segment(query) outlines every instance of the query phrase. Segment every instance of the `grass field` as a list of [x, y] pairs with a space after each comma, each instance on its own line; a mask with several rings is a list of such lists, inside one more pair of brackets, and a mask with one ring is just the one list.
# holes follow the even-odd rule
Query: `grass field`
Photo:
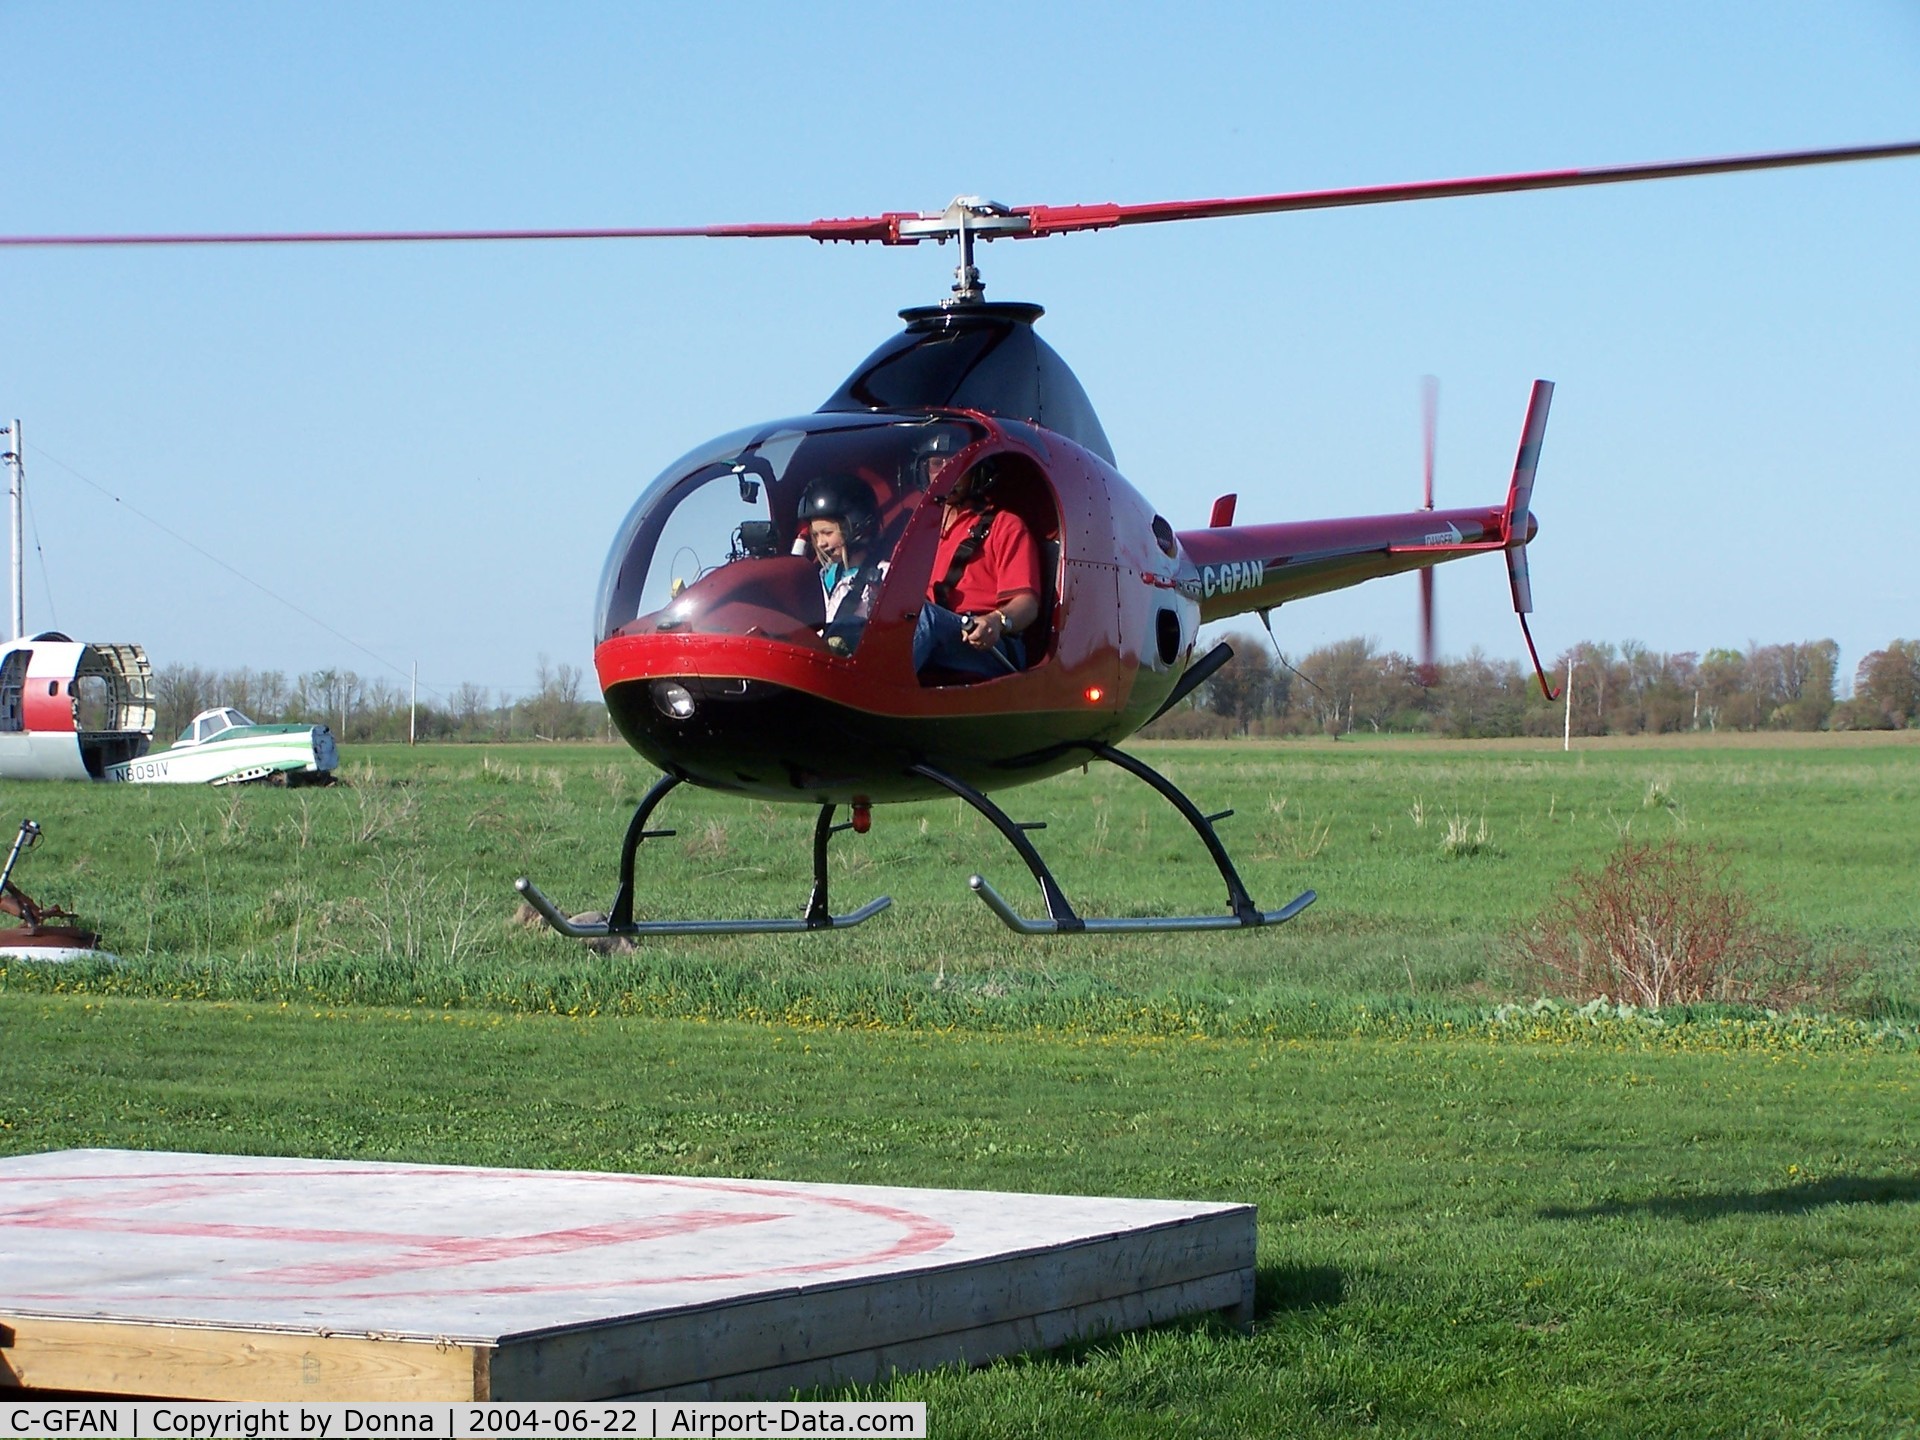
[[[9, 786], [48, 831], [20, 877], [30, 891], [82, 911], [126, 962], [116, 969], [0, 979], [13, 988], [59, 984], [124, 994], [774, 1018], [1257, 1033], [1344, 1024], [1357, 1005], [1443, 1013], [1514, 999], [1505, 942], [1577, 865], [1595, 866], [1625, 835], [1683, 837], [1716, 848], [1772, 914], [1866, 965], [1854, 1012], [1908, 1023], [1920, 1018], [1920, 928], [1911, 875], [1920, 844], [1920, 744], [1905, 734], [1872, 742], [1641, 745], [1561, 751], [1535, 742], [1142, 746], [1207, 809], [1236, 808], [1222, 828], [1257, 901], [1270, 907], [1311, 886], [1322, 899], [1289, 926], [1256, 934], [1024, 939], [1003, 928], [964, 886], [977, 869], [1028, 912], [1039, 910], [1037, 890], [997, 833], [957, 801], [879, 809], [871, 834], [835, 838], [830, 872], [839, 909], [888, 892], [896, 906], [861, 929], [832, 937], [673, 939], [603, 958], [514, 923], [513, 877], [525, 873], [575, 911], [607, 905], [624, 823], [652, 773], [610, 747], [366, 747], [350, 757], [352, 784], [316, 792]], [[1201, 847], [1168, 805], [1108, 766], [1005, 795], [1014, 818], [1048, 823], [1037, 838], [1084, 914], [1218, 912], [1225, 893]], [[797, 915], [806, 901], [811, 811], [679, 791], [654, 819], [679, 833], [641, 848], [642, 913]]]
[[[511, 877], [526, 872], [573, 909], [605, 905], [624, 819], [651, 777], [621, 752], [600, 748], [357, 750], [349, 785], [320, 793], [9, 786], [0, 793], [48, 831], [19, 876], [31, 894], [83, 911], [125, 961], [119, 967], [7, 967], [0, 977], [0, 1151], [105, 1145], [1228, 1199], [1261, 1207], [1259, 1317], [1253, 1336], [1193, 1324], [976, 1372], [901, 1379], [888, 1394], [928, 1400], [935, 1434], [1902, 1434], [1920, 1410], [1920, 920], [1920, 745], [1898, 738], [1600, 745], [1303, 742], [1141, 747], [1210, 810], [1237, 807], [1223, 827], [1257, 899], [1270, 907], [1310, 884], [1323, 898], [1292, 926], [1253, 935], [1019, 940], [964, 890], [974, 868], [1030, 909], [1034, 888], [991, 830], [951, 803], [880, 810], [871, 835], [836, 838], [833, 881], [840, 908], [891, 892], [896, 908], [849, 935], [667, 942], [600, 957], [515, 922]], [[1711, 843], [1779, 917], [1866, 966], [1858, 989], [1834, 1015], [1541, 1009], [1509, 979], [1507, 939], [1576, 864], [1596, 864], [1624, 833]], [[1097, 769], [1009, 795], [1087, 914], [1218, 909], [1220, 883], [1175, 816], [1139, 787]], [[657, 818], [680, 833], [642, 849], [642, 904], [700, 914], [796, 914], [805, 900], [809, 814], [681, 792]]]

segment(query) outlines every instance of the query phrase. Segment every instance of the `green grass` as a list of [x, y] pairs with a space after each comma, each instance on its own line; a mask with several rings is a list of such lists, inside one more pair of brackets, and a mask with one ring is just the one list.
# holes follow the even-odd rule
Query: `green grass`
[[[350, 785], [319, 793], [6, 785], [0, 795], [47, 830], [18, 876], [30, 894], [81, 911], [122, 964], [0, 967], [0, 1152], [94, 1145], [1225, 1199], [1260, 1205], [1259, 1321], [1251, 1337], [1199, 1322], [990, 1369], [901, 1379], [886, 1394], [927, 1400], [939, 1435], [1914, 1434], [1920, 1409], [1920, 927], [1911, 878], [1920, 843], [1920, 744], [1901, 736], [1604, 746], [1314, 742], [1140, 747], [1222, 823], [1256, 899], [1271, 907], [1310, 884], [1321, 903], [1272, 933], [1023, 940], [1002, 928], [963, 886], [975, 868], [1029, 909], [1034, 887], [988, 825], [952, 802], [877, 810], [872, 833], [834, 839], [833, 884], [840, 909], [891, 892], [895, 909], [847, 935], [671, 940], [604, 957], [517, 922], [511, 878], [525, 872], [572, 909], [605, 906], [625, 818], [652, 776], [620, 751], [598, 747], [356, 748]], [[1506, 941], [1575, 865], [1596, 865], [1623, 833], [1711, 843], [1777, 919], [1864, 963], [1862, 986], [1831, 1016], [1539, 1006], [1509, 978]], [[1172, 811], [1119, 774], [1097, 768], [1003, 796], [1015, 818], [1048, 821], [1038, 840], [1087, 914], [1177, 913], [1220, 906], [1220, 882]], [[811, 813], [678, 791], [657, 818], [680, 833], [642, 848], [641, 907], [687, 914], [797, 914], [805, 899]]]
[[437, 1011], [401, 1012], [16, 995], [0, 998], [0, 1092], [8, 1096], [0, 1149], [98, 1145], [1253, 1201], [1261, 1208], [1257, 1329], [1246, 1337], [1202, 1321], [983, 1370], [903, 1378], [880, 1393], [925, 1400], [937, 1435], [1899, 1434], [1920, 1411], [1920, 1055], [1858, 1047], [1734, 1046], [1702, 1028], [1685, 1044], [1648, 1045], [1632, 1025], [1465, 1036], [1251, 1040], [876, 1030]]
[[[1561, 751], [1541, 744], [1313, 743], [1142, 746], [1207, 809], [1237, 808], [1222, 826], [1256, 900], [1271, 907], [1310, 885], [1322, 899], [1292, 924], [1262, 933], [1024, 939], [1003, 928], [964, 888], [976, 868], [1027, 911], [1039, 909], [1031, 878], [988, 824], [956, 801], [878, 809], [871, 834], [835, 837], [831, 873], [839, 909], [888, 892], [895, 907], [852, 933], [798, 938], [678, 938], [647, 943], [636, 956], [601, 958], [514, 921], [513, 877], [526, 873], [569, 909], [604, 908], [611, 896], [620, 834], [652, 772], [610, 747], [362, 747], [349, 785], [318, 792], [8, 786], [48, 830], [20, 876], [29, 892], [87, 915], [126, 963], [111, 972], [0, 973], [3, 988], [73, 987], [127, 994], [467, 1006], [1012, 1026], [1322, 1032], [1360, 1006], [1445, 1015], [1525, 998], [1508, 975], [1508, 939], [1576, 865], [1595, 866], [1625, 833], [1649, 839], [1675, 833], [1719, 849], [1768, 914], [1866, 967], [1852, 1009], [1908, 1025], [1920, 1018], [1920, 921], [1910, 901], [1912, 856], [1920, 852], [1920, 748], [1903, 735], [1882, 743], [1675, 745]], [[1046, 821], [1037, 839], [1086, 914], [1218, 913], [1225, 891], [1198, 843], [1168, 806], [1120, 772], [1099, 766], [1003, 796], [1015, 818]], [[808, 891], [809, 811], [680, 790], [655, 817], [679, 834], [641, 847], [639, 908], [654, 915], [798, 915]], [[1451, 819], [1468, 821], [1474, 844], [1448, 845]]]

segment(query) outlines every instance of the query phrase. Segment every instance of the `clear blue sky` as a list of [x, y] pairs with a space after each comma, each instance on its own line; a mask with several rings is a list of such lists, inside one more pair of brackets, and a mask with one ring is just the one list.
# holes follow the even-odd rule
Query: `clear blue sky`
[[[0, 2], [0, 228], [11, 233], [703, 224], [934, 209], [963, 191], [1011, 203], [1140, 202], [1920, 138], [1920, 7], [1907, 0], [1736, 3], [1223, 5], [64, 4]], [[1129, 478], [1183, 529], [1232, 488], [1248, 521], [1398, 510], [1418, 502], [1420, 376], [1441, 377], [1440, 503], [1501, 498], [1532, 378], [1559, 382], [1537, 493], [1536, 635], [1547, 655], [1581, 638], [1689, 649], [1831, 636], [1849, 673], [1865, 651], [1920, 629], [1920, 159], [1837, 168], [1157, 227], [991, 246], [982, 255], [990, 296], [1045, 303], [1044, 333], [1086, 382]], [[592, 592], [612, 531], [641, 485], [694, 444], [744, 423], [812, 409], [895, 324], [894, 311], [945, 292], [952, 250], [689, 240], [473, 247], [0, 253], [0, 418], [24, 419], [38, 562], [29, 570], [29, 627], [145, 644], [156, 662], [396, 674], [417, 661], [424, 688], [528, 689], [538, 655], [590, 669]], [[1412, 649], [1415, 587], [1409, 578], [1283, 609], [1274, 622], [1290, 655], [1353, 633]], [[1522, 656], [1497, 559], [1441, 572], [1441, 649]], [[140, 519], [153, 517], [348, 638], [343, 641]]]

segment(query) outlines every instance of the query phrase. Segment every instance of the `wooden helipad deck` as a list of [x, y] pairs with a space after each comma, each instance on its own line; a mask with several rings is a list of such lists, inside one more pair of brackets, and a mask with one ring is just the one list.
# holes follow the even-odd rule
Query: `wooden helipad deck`
[[1254, 1209], [1235, 1205], [733, 1180], [90, 1150], [0, 1158], [0, 1386], [231, 1400], [400, 1400], [779, 1397], [795, 1387], [880, 1380], [890, 1373], [993, 1358], [1211, 1310], [1252, 1318]]

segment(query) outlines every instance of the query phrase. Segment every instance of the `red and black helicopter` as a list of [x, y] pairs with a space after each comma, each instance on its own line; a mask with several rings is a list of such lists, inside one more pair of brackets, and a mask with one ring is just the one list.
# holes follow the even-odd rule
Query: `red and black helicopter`
[[[1477, 507], [1403, 514], [1237, 525], [1233, 494], [1216, 500], [1207, 528], [1178, 532], [1122, 476], [1093, 406], [1071, 370], [1035, 330], [1039, 305], [987, 301], [975, 261], [976, 243], [1150, 223], [1513, 192], [1920, 155], [1918, 142], [1149, 205], [1007, 206], [961, 197], [940, 213], [679, 228], [0, 238], [1, 245], [336, 243], [675, 237], [797, 238], [901, 245], [955, 241], [959, 260], [950, 297], [901, 312], [906, 328], [878, 347], [815, 413], [746, 427], [701, 446], [667, 468], [635, 503], [612, 544], [598, 593], [595, 662], [607, 706], [623, 737], [663, 773], [636, 808], [621, 849], [616, 895], [605, 917], [571, 919], [525, 878], [515, 884], [555, 929], [574, 937], [827, 930], [859, 924], [889, 905], [885, 896], [843, 915], [829, 907], [826, 850], [835, 832], [868, 830], [872, 805], [956, 795], [993, 822], [1041, 887], [1045, 918], [1023, 917], [978, 874], [969, 884], [1007, 925], [1026, 934], [1248, 928], [1284, 923], [1315, 900], [1310, 889], [1274, 911], [1253, 902], [1214, 826], [1226, 813], [1207, 815], [1166, 777], [1116, 746], [1199, 687], [1232, 657], [1228, 645], [1199, 648], [1202, 624], [1393, 574], [1423, 570], [1423, 635], [1431, 637], [1431, 567], [1485, 551], [1504, 553], [1523, 635], [1532, 605], [1525, 551], [1537, 528], [1530, 505], [1553, 386], [1534, 383], [1505, 500]], [[1208, 851], [1228, 889], [1224, 914], [1093, 919], [1074, 909], [1022, 825], [989, 796], [1094, 760], [1106, 760], [1143, 780], [1176, 808]], [[684, 783], [815, 807], [812, 894], [800, 918], [636, 919], [634, 868], [657, 806]], [[1043, 555], [1039, 617], [1028, 627], [1026, 667], [981, 680], [915, 672], [913, 627], [932, 584], [945, 495], [990, 473], [993, 505], [1018, 515]], [[873, 590], [864, 627], [852, 633], [829, 626], [819, 568], [803, 546], [802, 497], [822, 478], [851, 476], [871, 498]]]

